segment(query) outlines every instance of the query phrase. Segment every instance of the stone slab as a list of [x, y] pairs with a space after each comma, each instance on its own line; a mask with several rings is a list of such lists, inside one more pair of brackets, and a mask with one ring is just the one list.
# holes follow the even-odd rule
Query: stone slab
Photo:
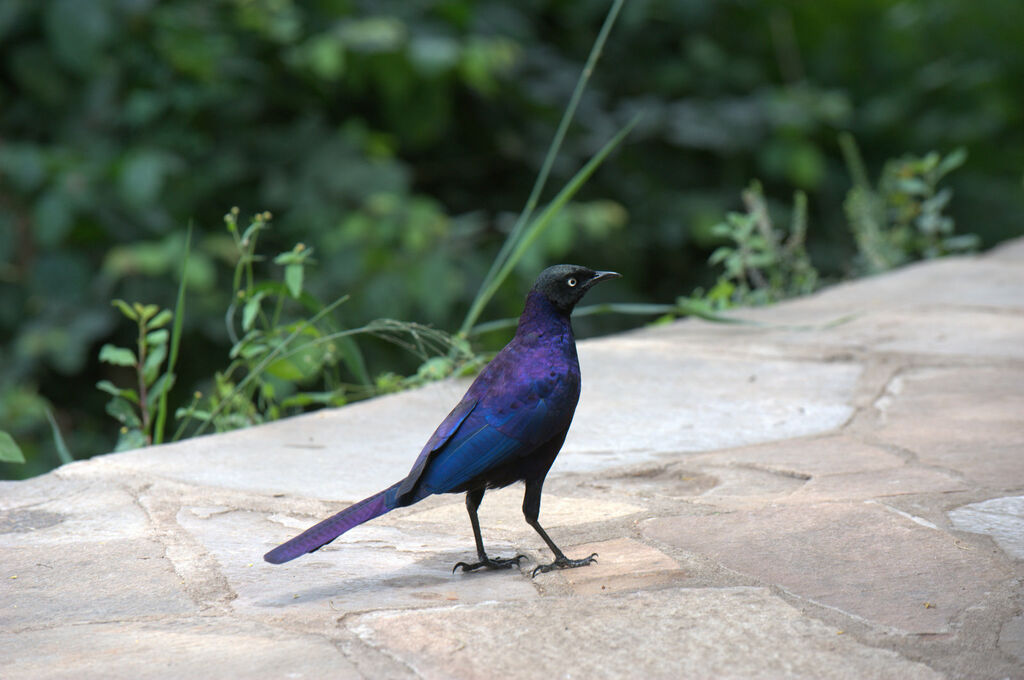
[[550, 598], [528, 603], [493, 603], [411, 612], [384, 612], [345, 619], [348, 627], [366, 641], [398, 658], [420, 679], [501, 677], [546, 680], [553, 678], [631, 679], [670, 678], [814, 678], [818, 680], [867, 678], [936, 679], [942, 676], [923, 665], [909, 661], [889, 651], [867, 647], [819, 622], [806, 617], [762, 588], [725, 588], [691, 589], [674, 588], [623, 594]]
[[609, 540], [563, 548], [569, 557], [581, 558], [596, 553], [598, 557], [587, 567], [541, 573], [535, 577], [542, 588], [550, 581], [560, 581], [565, 583], [576, 593], [582, 595], [607, 593], [676, 584], [687, 576], [677, 561], [657, 549], [630, 538], [618, 538]]
[[146, 536], [151, 528], [145, 513], [136, 502], [134, 493], [122, 481], [103, 476], [65, 479], [59, 472], [4, 486], [0, 492], [0, 548], [20, 546], [41, 546], [58, 544], [116, 540]]
[[14, 633], [0, 632], [0, 656], [3, 660], [2, 676], [11, 680], [126, 680], [172, 678], [244, 678], [252, 680], [279, 678], [360, 678], [354, 667], [328, 639], [312, 635], [301, 635], [226, 618], [209, 617], [153, 622], [124, 622], [96, 623]]
[[1007, 621], [1001, 628], [998, 641], [998, 646], [1001, 651], [1013, 657], [1022, 664], [1024, 664], [1024, 614], [1020, 614]]
[[644, 536], [684, 550], [702, 554], [731, 569], [777, 585], [798, 596], [872, 622], [914, 634], [947, 634], [964, 610], [983, 601], [991, 588], [1012, 578], [1012, 574], [989, 555], [959, 548], [952, 536], [917, 522], [878, 503], [830, 503], [781, 505], [696, 517], [650, 519], [642, 525]]
[[898, 446], [914, 454], [919, 461], [959, 473], [972, 482], [998, 489], [1014, 490], [1024, 487], [1024, 368], [1006, 367], [960, 367], [911, 369], [896, 377], [876, 404], [880, 417], [880, 425], [872, 433], [878, 440]]
[[695, 455], [687, 457], [687, 464], [699, 467], [709, 465], [753, 468], [798, 479], [810, 479], [822, 476], [864, 472], [897, 468], [905, 464], [901, 457], [870, 444], [865, 443], [847, 434], [836, 434], [820, 437], [798, 439]]
[[641, 332], [583, 343], [579, 350], [584, 386], [577, 418], [554, 469], [560, 472], [591, 472], [613, 465], [636, 464], [652, 458], [651, 454], [706, 451], [824, 433], [841, 426], [854, 412], [850, 404], [862, 368], [856, 362], [771, 360], [710, 354], [694, 355], [646, 330]]
[[944, 494], [959, 491], [967, 491], [970, 487], [957, 475], [910, 464], [888, 470], [877, 470], [837, 475], [823, 475], [810, 480], [785, 500], [793, 502], [822, 502], [844, 500], [861, 500], [878, 499], [897, 496], [928, 494]]
[[145, 618], [172, 617], [195, 613], [198, 609], [186, 592], [185, 585], [164, 556], [164, 547], [154, 540], [134, 539], [72, 544], [67, 542], [39, 547], [6, 547], [2, 549], [2, 571], [0, 575], [0, 630], [10, 631], [24, 628]]
[[[418, 607], [437, 602], [475, 602], [499, 598], [510, 600], [537, 597], [536, 588], [517, 570], [476, 574], [451, 573], [455, 562], [476, 558], [472, 539], [424, 529], [423, 525], [391, 526], [376, 520], [353, 529], [316, 553], [305, 555], [283, 565], [271, 565], [261, 559], [264, 552], [313, 524], [316, 520], [282, 517], [270, 522], [260, 513], [230, 510], [212, 513], [206, 507], [183, 507], [176, 520], [212, 556], [232, 593], [231, 607], [237, 612], [267, 620], [330, 621], [352, 611], [366, 611], [395, 607]], [[502, 541], [494, 541], [487, 546], [496, 554], [513, 554], [516, 548]]]
[[1012, 496], [992, 499], [959, 507], [948, 513], [953, 526], [959, 530], [988, 535], [1010, 556], [1019, 560], [1024, 560], [1024, 496]]

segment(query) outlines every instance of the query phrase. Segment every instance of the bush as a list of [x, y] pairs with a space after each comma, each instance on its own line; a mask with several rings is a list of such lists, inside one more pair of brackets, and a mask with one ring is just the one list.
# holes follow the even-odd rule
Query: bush
[[[190, 293], [177, 386], [196, 386], [207, 394], [233, 343], [224, 325], [238, 253], [221, 220], [229, 206], [272, 211], [276, 227], [266, 235], [268, 252], [285, 252], [301, 241], [314, 249], [317, 263], [304, 269], [303, 289], [324, 301], [350, 294], [339, 321], [353, 327], [382, 316], [454, 331], [524, 199], [608, 4], [605, 0], [517, 3], [459, 0], [395, 3], [276, 0], [140, 0], [5, 0], [0, 9], [0, 422], [20, 443], [28, 464], [0, 467], [1, 475], [33, 475], [60, 462], [46, 408], [79, 458], [110, 450], [116, 445], [95, 382], [126, 384], [125, 368], [96, 362], [101, 345], [128, 346], [135, 340], [109, 303], [114, 298], [173, 307], [189, 222], [195, 234], [185, 275]], [[633, 302], [669, 300], [716, 279], [705, 259], [726, 241], [714, 229], [751, 177], [762, 178], [765, 196], [807, 194], [808, 252], [826, 279], [848, 272], [858, 247], [847, 231], [842, 205], [850, 184], [835, 134], [851, 130], [874, 177], [887, 157], [966, 148], [971, 160], [949, 180], [957, 199], [945, 212], [988, 245], [1019, 231], [1024, 126], [1018, 101], [1023, 72], [1024, 4], [1001, 0], [967, 4], [955, 0], [732, 3], [630, 0], [618, 23], [552, 173], [558, 187], [639, 110], [645, 114], [627, 146], [603, 167], [499, 292], [488, 315], [517, 315], [524, 288], [543, 264], [569, 260], [617, 269], [626, 275], [616, 293]], [[365, 357], [369, 376], [415, 373], [420, 362], [402, 352], [373, 347]], [[636, 321], [581, 318], [582, 334]], [[495, 332], [483, 344], [494, 347], [505, 337]]]

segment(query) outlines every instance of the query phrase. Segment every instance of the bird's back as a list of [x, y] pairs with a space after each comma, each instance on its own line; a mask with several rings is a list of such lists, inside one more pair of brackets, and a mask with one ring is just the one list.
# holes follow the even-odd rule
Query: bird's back
[[543, 299], [529, 299], [515, 337], [480, 373], [464, 397], [431, 438], [406, 481], [407, 499], [412, 502], [431, 494], [463, 491], [478, 486], [502, 486], [524, 478], [535, 468], [530, 459], [536, 455], [545, 456], [555, 441], [555, 454], [570, 426], [580, 392], [580, 373], [572, 331], [567, 317], [550, 308]]

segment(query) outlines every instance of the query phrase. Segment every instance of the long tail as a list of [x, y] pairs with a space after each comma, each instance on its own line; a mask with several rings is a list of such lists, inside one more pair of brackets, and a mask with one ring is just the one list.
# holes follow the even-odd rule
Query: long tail
[[385, 490], [356, 503], [344, 510], [321, 522], [265, 554], [264, 559], [272, 564], [281, 564], [307, 553], [316, 551], [350, 529], [398, 507], [397, 498], [401, 481]]

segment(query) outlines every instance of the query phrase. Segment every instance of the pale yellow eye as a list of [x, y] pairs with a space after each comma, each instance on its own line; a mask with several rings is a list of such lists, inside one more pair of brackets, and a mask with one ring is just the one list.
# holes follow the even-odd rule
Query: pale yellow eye
[[572, 277], [570, 277], [567, 281], [567, 285], [570, 287], [575, 287], [577, 283], [577, 282], [576, 278]]

